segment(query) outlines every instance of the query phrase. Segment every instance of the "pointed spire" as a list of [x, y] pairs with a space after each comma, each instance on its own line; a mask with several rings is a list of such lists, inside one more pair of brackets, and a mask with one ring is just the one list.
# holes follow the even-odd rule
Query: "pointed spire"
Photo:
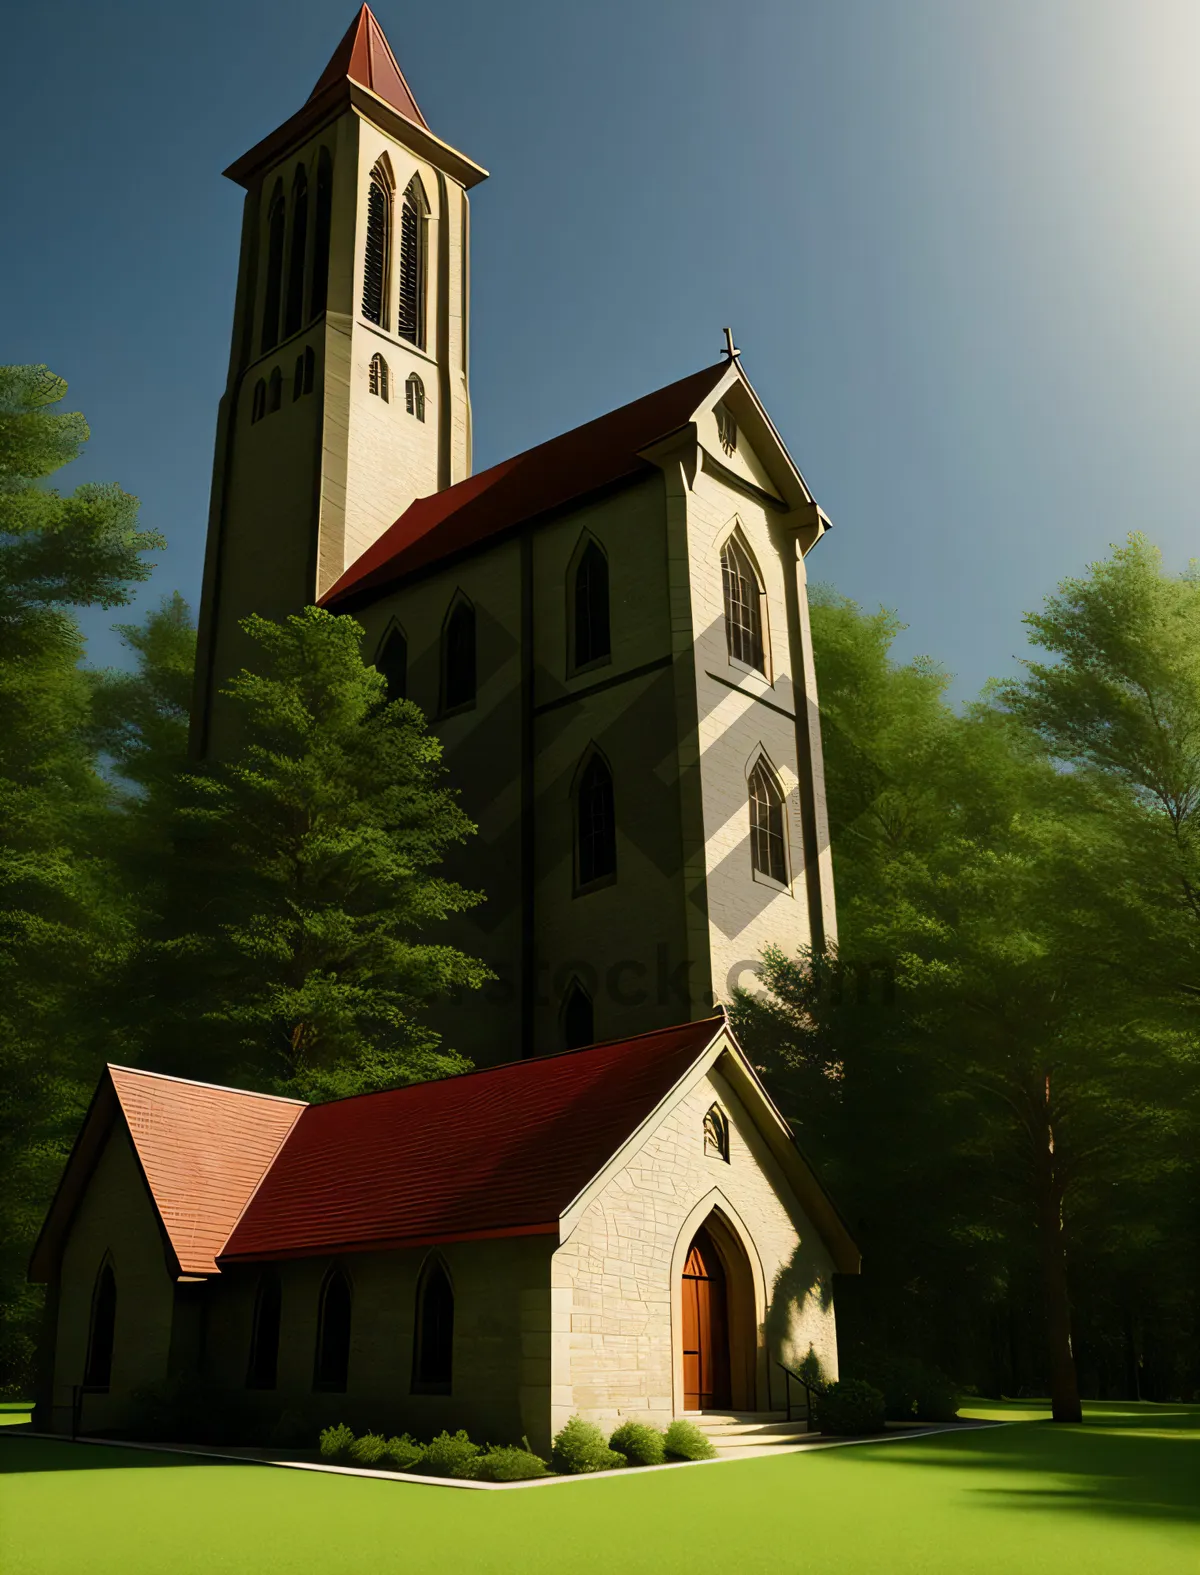
[[309, 103], [336, 83], [348, 77], [376, 94], [407, 119], [427, 130], [428, 126], [410, 90], [381, 27], [368, 6], [363, 4], [310, 95]]

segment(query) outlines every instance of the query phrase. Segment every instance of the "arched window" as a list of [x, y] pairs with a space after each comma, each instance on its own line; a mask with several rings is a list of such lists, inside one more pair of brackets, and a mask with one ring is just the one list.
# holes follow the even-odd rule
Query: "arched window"
[[765, 665], [761, 610], [761, 590], [757, 571], [743, 543], [734, 535], [729, 538], [722, 552], [722, 568], [727, 645], [730, 657], [765, 674]]
[[406, 411], [410, 415], [415, 416], [418, 421], [425, 422], [425, 392], [423, 383], [420, 377], [414, 372], [409, 375], [406, 381], [405, 390]]
[[787, 864], [783, 809], [784, 797], [778, 782], [764, 760], [760, 758], [749, 777], [750, 818], [753, 870], [783, 884], [787, 884]]
[[609, 657], [611, 653], [609, 614], [609, 580], [607, 559], [597, 543], [592, 539], [586, 545], [575, 567], [573, 605], [573, 665], [577, 669]]
[[106, 1390], [110, 1387], [115, 1331], [116, 1301], [115, 1276], [111, 1262], [106, 1259], [100, 1268], [93, 1292], [84, 1380], [84, 1384], [89, 1388]]
[[715, 1102], [705, 1115], [703, 1127], [704, 1145], [704, 1154], [729, 1162], [729, 1132], [727, 1116]]
[[428, 205], [419, 177], [414, 176], [405, 192], [401, 208], [399, 232], [400, 275], [397, 331], [401, 337], [423, 349], [425, 342], [425, 223]]
[[448, 1274], [440, 1258], [432, 1257], [427, 1261], [418, 1284], [414, 1344], [413, 1377], [412, 1387], [415, 1392], [449, 1394], [452, 1389], [454, 1297]]
[[730, 457], [736, 452], [737, 440], [737, 428], [735, 420], [724, 404], [718, 404], [716, 411], [716, 416], [719, 440], [725, 453]]
[[362, 315], [366, 320], [387, 327], [387, 289], [391, 219], [392, 185], [387, 169], [380, 163], [372, 170], [368, 194], [362, 303]]
[[369, 367], [369, 392], [379, 397], [385, 402], [389, 402], [389, 371], [388, 366], [381, 354], [375, 353], [371, 359]]
[[308, 191], [306, 170], [302, 164], [297, 166], [292, 187], [292, 206], [290, 248], [288, 264], [288, 277], [284, 316], [284, 336], [288, 337], [299, 330], [303, 321], [303, 299], [308, 221]]
[[314, 250], [310, 290], [309, 319], [314, 319], [326, 309], [327, 299], [332, 210], [332, 166], [329, 151], [321, 146], [317, 159]]
[[344, 1273], [336, 1268], [328, 1273], [321, 1287], [314, 1385], [317, 1389], [343, 1393], [347, 1386], [351, 1325], [352, 1301], [349, 1283]]
[[267, 413], [272, 413], [280, 409], [282, 400], [282, 375], [280, 367], [276, 366], [271, 372], [268, 383]]
[[595, 1042], [593, 1001], [578, 979], [572, 981], [564, 999], [561, 1017], [563, 1045], [567, 1051], [591, 1045]]
[[260, 378], [254, 385], [251, 408], [251, 424], [255, 423], [265, 415], [267, 392], [265, 381]]
[[293, 401], [301, 399], [304, 389], [304, 355], [300, 354], [297, 358], [295, 363], [293, 381]]
[[265, 352], [274, 347], [279, 340], [280, 315], [285, 242], [285, 206], [282, 181], [277, 180], [268, 210], [267, 260], [263, 317], [260, 350]]
[[579, 779], [576, 798], [577, 866], [577, 887], [582, 890], [599, 881], [613, 878], [616, 873], [615, 809], [612, 776], [606, 763], [599, 754], [592, 753]]
[[444, 626], [442, 648], [442, 712], [451, 712], [474, 704], [476, 696], [476, 620], [474, 608], [465, 598], [459, 598], [455, 603]]
[[273, 1271], [265, 1271], [259, 1280], [255, 1300], [246, 1386], [254, 1389], [273, 1390], [276, 1386], [281, 1314], [281, 1288], [278, 1275]]
[[387, 634], [375, 663], [376, 668], [383, 676], [387, 685], [387, 697], [389, 701], [406, 699], [407, 661], [407, 645], [405, 637], [399, 629], [393, 626]]

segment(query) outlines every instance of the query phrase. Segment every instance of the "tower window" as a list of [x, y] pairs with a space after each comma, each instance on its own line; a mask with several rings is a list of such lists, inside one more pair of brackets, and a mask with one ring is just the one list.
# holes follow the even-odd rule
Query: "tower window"
[[729, 1130], [727, 1116], [715, 1102], [705, 1115], [703, 1126], [704, 1152], [706, 1156], [714, 1157], [729, 1163]]
[[717, 421], [718, 435], [722, 448], [726, 455], [731, 456], [735, 453], [737, 445], [737, 426], [731, 414], [723, 404], [719, 404], [715, 411]]
[[276, 1386], [281, 1316], [281, 1288], [278, 1274], [268, 1270], [259, 1280], [255, 1300], [247, 1378], [247, 1388], [273, 1390]]
[[100, 1270], [94, 1287], [89, 1328], [89, 1336], [83, 1384], [90, 1388], [107, 1391], [110, 1386], [115, 1333], [116, 1291], [115, 1277], [111, 1262], [106, 1259]]
[[406, 380], [405, 389], [405, 400], [407, 413], [423, 423], [425, 419], [425, 392], [423, 382], [415, 372], [410, 374]]
[[316, 1389], [343, 1393], [347, 1386], [351, 1325], [352, 1303], [350, 1285], [341, 1269], [332, 1269], [321, 1287], [314, 1383]]
[[303, 298], [308, 222], [308, 189], [305, 169], [302, 164], [297, 166], [293, 181], [290, 250], [288, 265], [288, 278], [284, 317], [284, 336], [288, 337], [299, 330], [303, 321]]
[[400, 275], [397, 331], [401, 337], [423, 349], [425, 342], [425, 224], [428, 206], [419, 177], [415, 176], [405, 191], [401, 207], [399, 231]]
[[760, 758], [749, 777], [750, 818], [753, 870], [783, 885], [787, 884], [787, 866], [783, 811], [784, 800], [782, 791], [765, 761]]
[[387, 686], [387, 698], [389, 702], [406, 699], [407, 661], [407, 645], [405, 637], [398, 628], [394, 627], [387, 634], [375, 663], [376, 668], [384, 678]]
[[389, 371], [388, 366], [381, 354], [377, 353], [372, 356], [369, 367], [369, 392], [373, 395], [380, 397], [384, 403], [389, 402]]
[[362, 314], [365, 320], [387, 327], [387, 282], [389, 267], [389, 244], [391, 213], [391, 183], [384, 168], [377, 164], [370, 177], [367, 210], [362, 303]]
[[282, 375], [280, 367], [276, 366], [271, 372], [268, 383], [267, 406], [267, 413], [272, 413], [280, 409], [282, 401]]
[[265, 415], [267, 393], [265, 381], [260, 378], [254, 385], [251, 408], [251, 424], [255, 423]]
[[302, 353], [297, 358], [295, 363], [293, 381], [293, 402], [301, 398], [304, 390], [304, 357]]
[[263, 318], [260, 350], [266, 352], [278, 344], [285, 242], [285, 207], [282, 182], [277, 180], [268, 211], [267, 263]]
[[310, 289], [309, 318], [313, 319], [326, 310], [332, 213], [332, 165], [328, 150], [321, 146], [317, 159], [314, 249]]
[[761, 592], [758, 574], [751, 558], [738, 536], [734, 534], [727, 542], [721, 556], [728, 653], [731, 658], [765, 674], [765, 665], [761, 609]]
[[577, 885], [583, 891], [597, 882], [616, 877], [615, 805], [611, 772], [601, 756], [594, 753], [589, 759], [579, 780], [576, 808], [577, 852]]
[[310, 346], [304, 350], [303, 392], [307, 394], [313, 391], [315, 380], [315, 350]]
[[611, 653], [609, 614], [609, 579], [607, 558], [594, 540], [587, 543], [575, 569], [573, 605], [574, 620], [573, 639], [574, 668], [578, 669], [609, 657]]
[[453, 1356], [454, 1297], [447, 1271], [439, 1258], [429, 1259], [418, 1285], [414, 1349], [413, 1390], [417, 1392], [450, 1394], [452, 1386]]
[[576, 979], [572, 981], [564, 1001], [561, 1015], [563, 1043], [566, 1050], [587, 1047], [595, 1042], [593, 1001], [580, 982]]
[[443, 635], [443, 658], [442, 711], [447, 713], [473, 705], [476, 698], [476, 618], [473, 606], [464, 599], [458, 599], [447, 620]]

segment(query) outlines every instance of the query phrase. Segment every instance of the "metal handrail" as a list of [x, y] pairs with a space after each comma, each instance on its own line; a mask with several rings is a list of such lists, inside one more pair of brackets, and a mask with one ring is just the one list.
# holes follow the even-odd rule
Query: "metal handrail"
[[775, 1364], [785, 1373], [785, 1405], [787, 1422], [792, 1421], [792, 1406], [790, 1384], [793, 1379], [804, 1389], [806, 1398], [805, 1411], [806, 1431], [812, 1431], [812, 1398], [814, 1393], [818, 1394], [822, 1393], [822, 1388], [812, 1385], [801, 1375], [777, 1360]]

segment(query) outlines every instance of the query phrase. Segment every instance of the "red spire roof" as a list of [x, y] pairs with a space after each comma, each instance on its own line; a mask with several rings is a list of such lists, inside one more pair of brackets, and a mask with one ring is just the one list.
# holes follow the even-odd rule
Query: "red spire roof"
[[428, 125], [418, 107], [381, 27], [368, 6], [363, 4], [310, 95], [311, 102], [336, 83], [347, 77], [375, 93], [407, 119], [428, 130]]

